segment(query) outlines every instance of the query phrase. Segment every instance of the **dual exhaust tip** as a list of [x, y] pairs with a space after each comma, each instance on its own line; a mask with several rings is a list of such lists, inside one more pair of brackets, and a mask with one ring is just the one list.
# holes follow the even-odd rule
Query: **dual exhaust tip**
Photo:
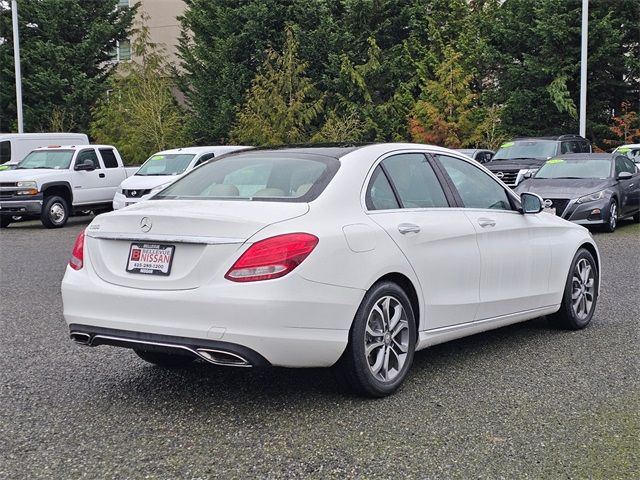
[[89, 346], [93, 345], [94, 340], [103, 340], [121, 342], [129, 344], [143, 346], [147, 345], [171, 348], [179, 350], [186, 350], [209, 363], [222, 366], [251, 367], [252, 365], [249, 361], [240, 355], [227, 351], [204, 347], [196, 348], [190, 347], [183, 345], [177, 345], [144, 341], [133, 340], [125, 338], [118, 338], [110, 336], [105, 336], [97, 334], [93, 336], [87, 333], [81, 332], [71, 332], [70, 335], [71, 340], [80, 345]]

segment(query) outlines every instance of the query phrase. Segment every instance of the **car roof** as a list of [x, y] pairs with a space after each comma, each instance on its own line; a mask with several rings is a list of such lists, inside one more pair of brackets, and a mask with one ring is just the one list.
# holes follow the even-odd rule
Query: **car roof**
[[227, 153], [231, 151], [242, 150], [253, 148], [249, 146], [233, 145], [221, 145], [215, 146], [196, 146], [184, 147], [166, 150], [157, 152], [152, 155], [173, 154], [196, 154], [209, 152], [217, 154]]
[[640, 148], [640, 144], [624, 144], [626, 145], [621, 145], [617, 147], [616, 146], [616, 150], [620, 149], [621, 148]]
[[51, 144], [53, 145], [38, 147], [32, 150], [50, 150], [65, 149], [69, 150], [69, 149], [73, 150], [91, 148], [108, 148], [112, 149], [116, 148], [112, 145], [94, 144], [65, 145], [57, 145]]
[[566, 160], [611, 160], [616, 157], [621, 155], [617, 154], [607, 153], [574, 153], [570, 154], [565, 154], [553, 157], [556, 158]]
[[544, 140], [549, 141], [572, 140], [588, 140], [580, 135], [572, 134], [565, 134], [563, 135], [548, 136], [532, 137], [516, 137], [511, 141], [537, 141]]

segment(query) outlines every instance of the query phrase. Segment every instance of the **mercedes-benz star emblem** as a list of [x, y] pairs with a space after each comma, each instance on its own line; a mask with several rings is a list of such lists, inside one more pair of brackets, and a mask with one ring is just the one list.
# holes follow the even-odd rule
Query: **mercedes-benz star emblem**
[[152, 227], [152, 223], [151, 219], [147, 217], [143, 217], [140, 222], [140, 227], [142, 231], [146, 233], [150, 231]]
[[552, 200], [548, 199], [545, 199], [543, 202], [543, 206], [544, 208], [548, 208], [552, 207], [553, 203]]
[[502, 172], [497, 172], [496, 176], [500, 179], [502, 179], [504, 177], [504, 173]]

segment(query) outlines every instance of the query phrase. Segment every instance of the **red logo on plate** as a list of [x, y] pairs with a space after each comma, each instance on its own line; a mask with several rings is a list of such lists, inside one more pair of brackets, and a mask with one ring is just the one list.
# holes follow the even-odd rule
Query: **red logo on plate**
[[131, 252], [131, 261], [136, 261], [140, 260], [141, 250], [137, 249], [133, 249]]

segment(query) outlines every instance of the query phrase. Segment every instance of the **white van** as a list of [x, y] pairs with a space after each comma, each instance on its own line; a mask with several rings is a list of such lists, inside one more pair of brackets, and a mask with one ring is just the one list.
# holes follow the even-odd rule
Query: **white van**
[[11, 168], [18, 163], [29, 153], [36, 148], [54, 145], [84, 145], [89, 144], [89, 140], [86, 134], [70, 133], [0, 133], [0, 169], [6, 169]]

